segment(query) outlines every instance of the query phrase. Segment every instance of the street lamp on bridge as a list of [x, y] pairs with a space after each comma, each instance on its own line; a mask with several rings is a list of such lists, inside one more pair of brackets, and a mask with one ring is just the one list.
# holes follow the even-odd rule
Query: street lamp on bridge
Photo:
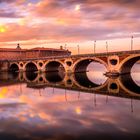
[[94, 54], [96, 50], [95, 51], [96, 47], [96, 39], [94, 42]]
[[64, 47], [66, 51], [67, 47], [66, 49], [67, 44], [66, 43]]
[[133, 49], [133, 36], [131, 36], [131, 52]]
[[106, 40], [106, 51], [108, 54], [108, 42]]
[[80, 50], [79, 45], [77, 45], [78, 51], [78, 56], [80, 54]]

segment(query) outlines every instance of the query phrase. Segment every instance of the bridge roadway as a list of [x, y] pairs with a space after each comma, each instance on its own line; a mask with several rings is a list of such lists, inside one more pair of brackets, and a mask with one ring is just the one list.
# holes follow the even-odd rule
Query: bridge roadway
[[123, 55], [139, 54], [140, 54], [140, 50], [133, 50], [131, 51], [124, 51], [110, 52], [96, 53], [83, 54], [69, 55], [71, 56], [66, 55], [60, 56], [54, 56], [44, 57], [30, 58], [26, 58], [28, 59], [24, 58], [11, 59], [9, 60], [5, 59], [1, 59], [0, 61], [3, 62], [8, 62], [6, 61], [10, 62], [13, 62], [18, 61], [16, 62], [21, 61], [29, 61], [38, 60], [42, 59], [40, 60], [55, 59], [69, 58], [73, 58], [86, 57], [106, 57], [114, 55], [122, 56]]

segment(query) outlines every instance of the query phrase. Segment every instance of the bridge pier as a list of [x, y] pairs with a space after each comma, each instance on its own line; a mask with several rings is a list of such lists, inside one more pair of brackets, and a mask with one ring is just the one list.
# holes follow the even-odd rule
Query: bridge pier
[[19, 69], [19, 72], [25, 72], [25, 70], [23, 69]]
[[73, 74], [73, 70], [71, 66], [69, 66], [65, 65], [65, 73], [71, 74], [72, 72]]

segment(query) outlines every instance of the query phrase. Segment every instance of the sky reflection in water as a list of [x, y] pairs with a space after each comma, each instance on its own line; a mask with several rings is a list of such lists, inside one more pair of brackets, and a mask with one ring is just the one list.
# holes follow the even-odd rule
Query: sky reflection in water
[[16, 139], [26, 138], [29, 139], [44, 139], [48, 138], [53, 139], [92, 139], [96, 137], [98, 139], [103, 137], [108, 139], [115, 138], [138, 138], [140, 130], [140, 124], [139, 126], [140, 116], [140, 101], [138, 100], [115, 97], [105, 95], [93, 94], [83, 92], [47, 87], [43, 89], [36, 89], [28, 88], [26, 84], [18, 84], [16, 85], [1, 87], [0, 90], [0, 139], [4, 138], [9, 139], [13, 138]]

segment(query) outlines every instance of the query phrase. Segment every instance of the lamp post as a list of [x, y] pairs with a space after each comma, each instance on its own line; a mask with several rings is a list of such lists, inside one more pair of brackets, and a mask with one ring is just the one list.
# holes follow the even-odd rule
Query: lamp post
[[96, 47], [96, 39], [94, 42], [94, 53], [95, 55]]
[[79, 45], [77, 45], [78, 50], [78, 54], [79, 56], [80, 50]]
[[65, 51], [66, 49], [67, 44], [65, 44], [64, 49], [65, 47]]
[[106, 40], [106, 51], [108, 54], [108, 42]]
[[131, 52], [133, 49], [133, 36], [131, 36]]

